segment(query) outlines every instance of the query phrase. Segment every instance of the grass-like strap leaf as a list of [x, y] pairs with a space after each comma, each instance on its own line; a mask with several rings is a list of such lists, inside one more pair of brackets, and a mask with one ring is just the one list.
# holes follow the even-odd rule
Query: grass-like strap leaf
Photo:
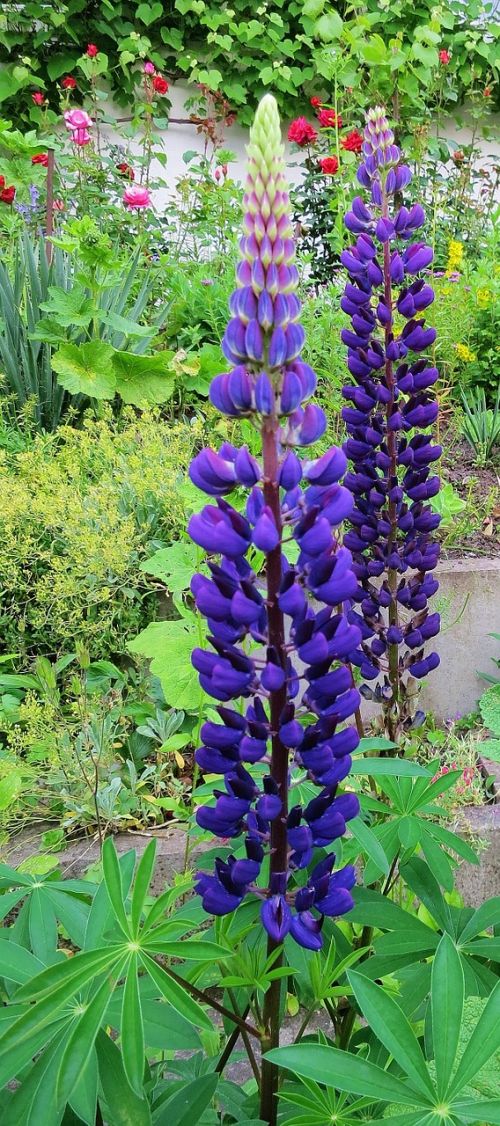
[[449, 1095], [455, 1095], [469, 1083], [500, 1046], [500, 980], [493, 990], [488, 1000], [481, 1016], [471, 1036], [449, 1088]]
[[160, 993], [172, 1006], [177, 1012], [191, 1023], [211, 1031], [213, 1030], [213, 1022], [198, 1002], [163, 969], [148, 954], [142, 954], [141, 959], [144, 967], [157, 987]]
[[406, 1017], [397, 1003], [384, 990], [382, 986], [377, 985], [358, 971], [349, 971], [348, 979], [363, 1013], [376, 1036], [384, 1045], [402, 1069], [408, 1076], [415, 1090], [419, 1092], [425, 1104], [434, 1099], [434, 1088], [420, 1046]]
[[45, 1126], [54, 1126], [59, 1123], [61, 1115], [57, 1112], [55, 1093], [55, 1086], [57, 1070], [64, 1047], [64, 1036], [55, 1038], [35, 1062], [21, 1084], [16, 1090], [8, 1107], [2, 1115], [2, 1126], [39, 1126], [43, 1122]]
[[[61, 1063], [57, 1078], [57, 1092], [58, 1102], [61, 1107], [65, 1104], [80, 1075], [85, 1068], [91, 1054], [97, 1034], [104, 1018], [115, 983], [115, 976], [107, 975], [85, 1008], [83, 1014], [77, 1022], [68, 1040]], [[120, 976], [125, 964], [125, 957], [115, 968], [115, 975]]]
[[456, 1056], [460, 1033], [464, 998], [464, 977], [460, 957], [451, 938], [446, 933], [441, 940], [437, 949], [432, 968], [431, 990], [432, 1036], [436, 1072], [438, 1097], [445, 1097]]
[[154, 868], [156, 852], [156, 842], [153, 838], [148, 844], [140, 860], [135, 877], [133, 894], [131, 904], [131, 922], [133, 936], [137, 937], [139, 931], [141, 916]]
[[371, 1062], [352, 1053], [331, 1047], [310, 1043], [303, 1043], [298, 1045], [276, 1049], [266, 1053], [265, 1058], [277, 1065], [305, 1077], [338, 1090], [365, 1096], [378, 1100], [415, 1107], [420, 1101], [419, 1096], [409, 1085]]
[[193, 1126], [197, 1123], [212, 1100], [218, 1085], [219, 1075], [213, 1073], [205, 1076], [200, 1076], [175, 1093], [167, 1103], [162, 1105], [160, 1114], [153, 1118], [154, 1126]]
[[99, 1079], [105, 1102], [110, 1111], [109, 1115], [102, 1115], [111, 1122], [113, 1126], [151, 1126], [151, 1113], [149, 1105], [145, 1098], [139, 1098], [129, 1085], [125, 1073], [120, 1051], [116, 1045], [105, 1032], [101, 1029], [97, 1035], [96, 1046], [99, 1068]]
[[137, 1095], [141, 1096], [143, 1089], [145, 1058], [144, 1027], [139, 986], [137, 953], [131, 956], [124, 987], [121, 1017], [121, 1037], [123, 1064], [130, 1085]]
[[121, 872], [113, 839], [109, 836], [104, 843], [102, 853], [102, 861], [104, 878], [109, 898], [119, 925], [125, 937], [132, 938], [123, 900], [123, 890]]

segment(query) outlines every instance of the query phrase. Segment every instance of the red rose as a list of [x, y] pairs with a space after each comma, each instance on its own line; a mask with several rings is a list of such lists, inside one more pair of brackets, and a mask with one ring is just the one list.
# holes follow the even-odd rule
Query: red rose
[[320, 98], [316, 96], [314, 96], [310, 98], [310, 103], [312, 107], [316, 108], [320, 107], [322, 103]]
[[360, 154], [363, 142], [363, 137], [357, 130], [353, 130], [340, 140], [341, 147], [348, 151]]
[[337, 173], [339, 166], [338, 160], [336, 156], [328, 156], [319, 159], [319, 164], [323, 173], [329, 175], [333, 175]]
[[15, 196], [16, 190], [15, 186], [10, 186], [0, 191], [0, 201], [1, 201], [7, 204], [12, 204]]
[[290, 124], [288, 131], [288, 140], [302, 147], [310, 143], [314, 143], [317, 139], [318, 134], [314, 128], [305, 117], [299, 117]]
[[32, 95], [32, 100], [34, 104], [40, 106], [44, 104], [45, 100], [44, 94], [39, 91], [35, 91]]
[[62, 79], [61, 86], [65, 89], [75, 89], [77, 85], [76, 79], [71, 76], [67, 76]]
[[169, 88], [169, 84], [165, 78], [161, 75], [154, 75], [152, 82], [153, 88], [155, 92], [161, 95], [166, 94]]
[[321, 109], [318, 114], [318, 122], [322, 128], [331, 127], [335, 127], [340, 128], [342, 125], [342, 120], [341, 116], [336, 114], [335, 110], [331, 109]]
[[127, 162], [122, 162], [116, 165], [117, 170], [124, 176], [127, 176], [130, 180], [134, 180], [135, 176], [134, 170]]
[[485, 87], [483, 91], [483, 96], [486, 97], [490, 97], [492, 92], [490, 87]]
[[41, 165], [47, 168], [48, 164], [48, 153], [40, 153], [32, 156], [31, 161], [33, 165]]
[[439, 51], [439, 60], [442, 65], [448, 65], [451, 60], [451, 54], [446, 50], [444, 49]]
[[89, 43], [87, 47], [86, 53], [88, 57], [92, 58], [96, 57], [99, 52], [98, 48], [94, 43]]
[[0, 189], [3, 189], [5, 185], [5, 177], [1, 175], [0, 176]]

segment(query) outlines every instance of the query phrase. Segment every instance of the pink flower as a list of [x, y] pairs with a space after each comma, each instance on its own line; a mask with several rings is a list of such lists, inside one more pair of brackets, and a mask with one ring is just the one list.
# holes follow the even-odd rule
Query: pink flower
[[151, 206], [151, 197], [148, 188], [140, 185], [131, 185], [125, 189], [123, 196], [123, 203], [130, 209], [145, 209]]
[[99, 52], [98, 48], [94, 43], [89, 43], [87, 47], [86, 53], [88, 57], [92, 58], [96, 57]]
[[45, 98], [43, 93], [39, 91], [35, 91], [31, 96], [34, 104], [40, 106], [45, 103]]
[[64, 116], [66, 127], [73, 133], [71, 138], [74, 144], [81, 146], [88, 144], [91, 139], [88, 129], [92, 124], [92, 120], [88, 113], [82, 109], [74, 108], [75, 109], [65, 111]]
[[154, 64], [150, 61], [146, 61], [144, 64], [143, 70], [146, 75], [154, 75], [155, 73], [155, 68]]
[[451, 54], [446, 50], [444, 49], [439, 51], [439, 60], [442, 65], [448, 65], [451, 60]]

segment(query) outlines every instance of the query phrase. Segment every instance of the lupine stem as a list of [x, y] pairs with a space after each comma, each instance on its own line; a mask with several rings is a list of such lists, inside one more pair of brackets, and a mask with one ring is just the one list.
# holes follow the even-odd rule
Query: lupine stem
[[[391, 741], [397, 742], [400, 688], [399, 677], [399, 653], [397, 643], [388, 645], [389, 677], [392, 689], [392, 698], [384, 710], [387, 735]], [[396, 596], [398, 577], [396, 568], [388, 568], [387, 579], [392, 598], [388, 612], [389, 626], [398, 626], [398, 606]], [[386, 241], [383, 248], [384, 298], [387, 308], [392, 311], [392, 289], [390, 269], [390, 243]], [[397, 440], [395, 431], [388, 426], [387, 431], [387, 443], [390, 460], [388, 475], [390, 486], [397, 481]], [[388, 424], [394, 409], [396, 388], [392, 359], [386, 357], [385, 366], [386, 382], [391, 394], [386, 411]], [[394, 550], [397, 542], [397, 505], [393, 500], [389, 500], [388, 509], [388, 516], [391, 529], [388, 538], [388, 553]], [[384, 332], [386, 353], [391, 336], [393, 323], [392, 319], [385, 325]], [[388, 198], [384, 186], [382, 192], [382, 217], [388, 218]]]
[[[278, 421], [274, 416], [264, 422], [262, 429], [262, 440], [265, 501], [272, 511], [280, 537], [280, 544], [266, 556], [266, 572], [269, 646], [274, 646], [279, 655], [282, 666], [286, 666], [284, 618], [278, 604], [278, 595], [282, 578], [281, 512], [278, 481], [278, 452], [277, 441]], [[278, 786], [278, 792], [283, 804], [281, 815], [272, 822], [270, 848], [270, 884], [273, 873], [284, 873], [287, 867], [288, 754], [279, 737], [279, 726], [280, 716], [287, 699], [286, 684], [280, 690], [270, 693], [271, 745], [271, 774]], [[271, 981], [265, 997], [263, 1017], [264, 1025], [263, 1052], [279, 1046], [281, 978]], [[277, 1095], [279, 1075], [277, 1067], [263, 1059], [262, 1072], [260, 1117], [272, 1126], [277, 1120]], [[271, 956], [280, 945], [269, 935], [267, 946], [267, 955]], [[282, 965], [283, 957], [281, 952], [272, 968], [277, 968]]]

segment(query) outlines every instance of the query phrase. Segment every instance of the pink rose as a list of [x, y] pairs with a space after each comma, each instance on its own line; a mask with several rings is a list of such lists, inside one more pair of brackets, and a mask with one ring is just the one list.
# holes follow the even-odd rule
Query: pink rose
[[155, 73], [155, 67], [153, 63], [147, 60], [144, 64], [143, 70], [146, 75], [154, 75]]
[[71, 132], [71, 138], [74, 144], [81, 146], [88, 144], [91, 139], [88, 129], [92, 124], [92, 119], [87, 112], [79, 108], [75, 108], [64, 112], [64, 118], [66, 126]]
[[131, 185], [125, 189], [123, 196], [123, 203], [130, 209], [145, 209], [151, 206], [151, 196], [148, 188], [140, 185]]

